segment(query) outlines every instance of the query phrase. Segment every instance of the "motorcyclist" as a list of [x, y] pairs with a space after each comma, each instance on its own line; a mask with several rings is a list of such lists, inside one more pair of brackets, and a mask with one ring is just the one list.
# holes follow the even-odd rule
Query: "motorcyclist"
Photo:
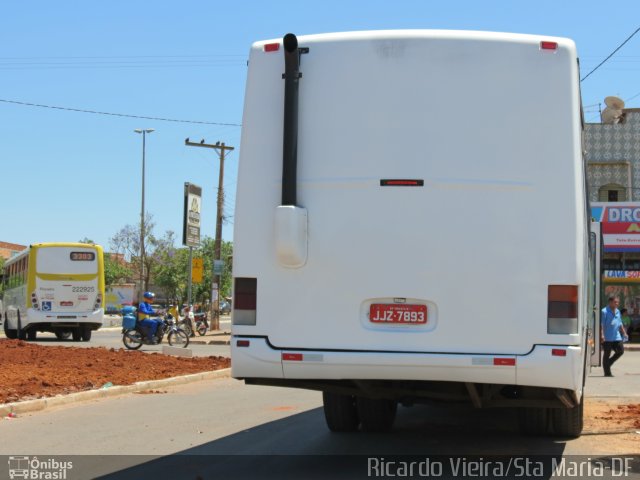
[[158, 339], [156, 335], [161, 321], [156, 319], [150, 318], [150, 316], [157, 316], [157, 313], [153, 309], [151, 303], [155, 297], [154, 292], [147, 292], [143, 293], [144, 301], [139, 305], [138, 314], [139, 323], [148, 331], [148, 336], [152, 341], [153, 344], [158, 344]]

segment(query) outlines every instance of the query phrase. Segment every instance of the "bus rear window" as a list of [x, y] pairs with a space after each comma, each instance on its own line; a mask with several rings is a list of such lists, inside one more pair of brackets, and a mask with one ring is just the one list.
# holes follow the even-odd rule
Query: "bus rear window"
[[98, 264], [95, 250], [88, 249], [80, 249], [77, 247], [45, 247], [38, 249], [36, 260], [36, 272], [44, 274], [94, 274], [98, 272]]

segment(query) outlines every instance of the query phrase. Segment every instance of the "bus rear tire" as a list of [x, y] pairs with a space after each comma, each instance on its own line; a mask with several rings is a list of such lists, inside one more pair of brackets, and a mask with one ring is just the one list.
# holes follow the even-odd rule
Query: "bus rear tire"
[[75, 342], [81, 341], [82, 337], [81, 327], [76, 327], [72, 329], [72, 337], [73, 341], [77, 341]]
[[526, 407], [524, 408], [520, 408], [518, 412], [518, 416], [520, 431], [527, 435], [544, 435], [548, 433], [549, 419], [549, 409], [537, 407]]
[[7, 318], [5, 313], [5, 315], [3, 325], [5, 335], [7, 339], [17, 339], [18, 337], [18, 333], [16, 329], [9, 329], [8, 327], [8, 323]]
[[22, 327], [20, 310], [18, 308], [17, 313], [17, 338], [20, 340], [26, 340], [26, 329], [23, 329]]
[[333, 432], [352, 432], [357, 430], [360, 422], [358, 416], [355, 398], [350, 395], [339, 394], [328, 392], [323, 392], [323, 403], [325, 418], [328, 428]]
[[395, 420], [397, 409], [397, 402], [394, 400], [369, 398], [363, 397], [357, 397], [356, 403], [359, 418], [364, 432], [387, 432], [391, 429]]
[[26, 329], [26, 335], [28, 340], [31, 341], [35, 341], [37, 338], [37, 330], [33, 327]]
[[90, 341], [92, 335], [92, 331], [90, 327], [81, 327], [81, 340], [86, 342]]
[[584, 396], [583, 394], [580, 404], [572, 408], [558, 408], [552, 410], [552, 415], [553, 431], [556, 436], [565, 437], [578, 437], [581, 435], [583, 428], [583, 402]]

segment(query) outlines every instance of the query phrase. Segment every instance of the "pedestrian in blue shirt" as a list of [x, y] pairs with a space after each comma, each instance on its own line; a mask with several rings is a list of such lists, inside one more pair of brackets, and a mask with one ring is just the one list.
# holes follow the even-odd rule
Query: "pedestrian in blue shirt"
[[[611, 370], [611, 366], [624, 354], [623, 339], [628, 338], [622, 322], [620, 310], [618, 310], [619, 302], [619, 298], [611, 295], [608, 299], [608, 305], [601, 310], [601, 340], [603, 348], [603, 361], [602, 361], [605, 377], [613, 377]], [[615, 353], [611, 356], [612, 351]]]
[[143, 294], [144, 300], [139, 306], [138, 312], [139, 316], [139, 322], [148, 332], [148, 336], [152, 341], [153, 344], [157, 344], [158, 340], [156, 334], [160, 321], [149, 317], [158, 314], [152, 309], [151, 302], [155, 296], [153, 292], [146, 292]]

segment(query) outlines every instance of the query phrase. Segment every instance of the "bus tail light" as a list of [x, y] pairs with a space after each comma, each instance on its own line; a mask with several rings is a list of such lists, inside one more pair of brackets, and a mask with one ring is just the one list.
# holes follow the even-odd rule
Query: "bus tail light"
[[578, 332], [578, 286], [572, 285], [548, 285], [548, 321], [547, 334], [573, 334]]
[[550, 50], [554, 51], [558, 49], [558, 44], [557, 42], [547, 41], [541, 41], [540, 44], [540, 48], [543, 50]]
[[39, 303], [36, 291], [32, 292], [31, 297], [32, 308], [35, 310], [39, 310]]
[[264, 48], [264, 52], [276, 52], [278, 51], [280, 47], [280, 43], [271, 43], [269, 44], [265, 44], [263, 48]]
[[256, 325], [257, 288], [257, 278], [240, 278], [238, 277], [234, 279], [233, 308], [233, 314], [232, 319], [233, 325]]
[[96, 296], [96, 300], [94, 306], [94, 310], [95, 310], [99, 309], [102, 305], [102, 296], [103, 295], [99, 294]]

